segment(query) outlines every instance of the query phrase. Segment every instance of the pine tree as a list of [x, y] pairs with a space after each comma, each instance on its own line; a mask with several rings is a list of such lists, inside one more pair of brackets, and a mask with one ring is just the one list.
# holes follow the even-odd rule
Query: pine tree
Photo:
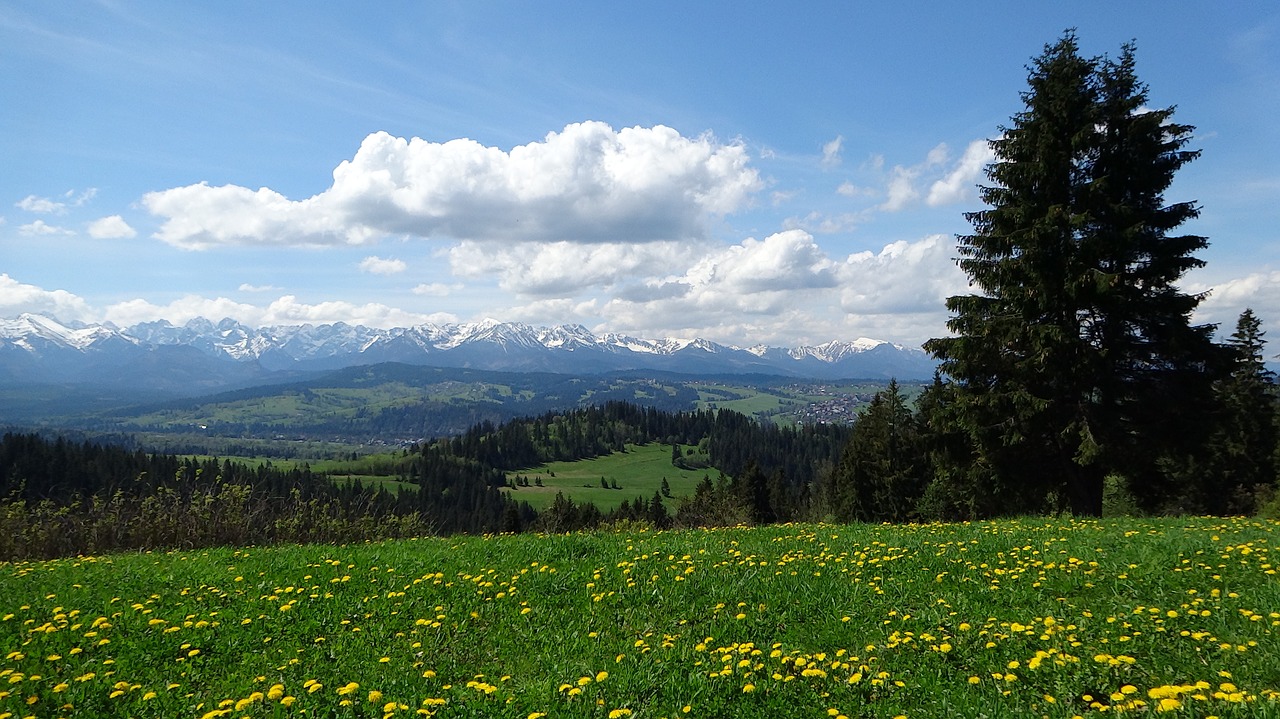
[[1217, 356], [1211, 340], [1212, 326], [1191, 326], [1190, 316], [1202, 297], [1182, 293], [1174, 283], [1188, 270], [1203, 265], [1193, 254], [1207, 245], [1201, 236], [1168, 234], [1199, 212], [1192, 203], [1165, 204], [1163, 196], [1176, 170], [1199, 154], [1184, 149], [1193, 128], [1171, 122], [1172, 109], [1148, 110], [1146, 87], [1135, 78], [1133, 46], [1125, 45], [1118, 61], [1081, 57], [1075, 35], [1068, 33], [1032, 62], [1025, 107], [991, 144], [996, 156], [981, 194], [989, 209], [967, 214], [975, 232], [959, 238], [959, 265], [980, 293], [948, 298], [952, 337], [929, 340], [926, 346], [956, 385], [956, 410], [972, 440], [991, 495], [1003, 497], [1006, 512], [1067, 509], [1085, 515], [1100, 515], [1104, 476], [1120, 472], [1150, 505], [1180, 490], [1170, 486], [1166, 469], [1202, 430], [1188, 407], [1207, 400]]

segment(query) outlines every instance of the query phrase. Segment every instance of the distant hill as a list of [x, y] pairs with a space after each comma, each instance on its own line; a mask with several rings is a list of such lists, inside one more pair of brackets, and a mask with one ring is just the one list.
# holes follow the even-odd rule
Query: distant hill
[[[425, 438], [456, 435], [479, 423], [494, 423], [622, 401], [667, 412], [723, 408], [784, 424], [847, 423], [882, 385], [878, 381], [840, 382], [751, 375], [694, 376], [652, 371], [636, 371], [580, 376], [540, 372], [508, 372], [384, 363], [340, 369], [292, 382], [240, 388], [194, 397], [169, 398], [150, 402], [135, 401], [129, 406], [99, 407], [39, 416], [58, 427], [123, 433], [185, 435], [194, 447], [217, 438], [248, 438], [399, 445]], [[27, 404], [39, 407], [38, 397]]]

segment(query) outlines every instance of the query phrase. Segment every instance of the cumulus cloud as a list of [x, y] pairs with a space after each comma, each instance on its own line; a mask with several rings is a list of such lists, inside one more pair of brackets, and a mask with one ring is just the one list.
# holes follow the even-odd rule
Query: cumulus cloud
[[18, 232], [25, 236], [40, 236], [61, 235], [66, 236], [75, 235], [74, 231], [58, 226], [48, 224], [41, 220], [35, 220], [34, 222], [22, 225], [18, 227]]
[[837, 137], [823, 145], [821, 164], [823, 168], [831, 168], [839, 166], [842, 161], [841, 153], [844, 139], [841, 135], [837, 135]]
[[87, 229], [88, 234], [95, 239], [122, 239], [135, 237], [137, 233], [120, 215], [112, 215], [90, 222]]
[[888, 244], [877, 253], [865, 252], [850, 255], [840, 268], [840, 306], [845, 312], [862, 315], [889, 315], [938, 312], [942, 310], [945, 297], [969, 292], [967, 279], [954, 263], [955, 247], [953, 239], [942, 235], [933, 235], [914, 242], [900, 241]]
[[877, 252], [860, 252], [841, 259], [829, 257], [804, 230], [789, 230], [758, 240], [750, 239], [708, 254], [682, 274], [650, 279], [641, 286], [617, 293], [598, 308], [607, 326], [646, 336], [701, 336], [735, 344], [790, 344], [867, 336], [915, 344], [945, 332], [945, 297], [967, 291], [967, 282], [952, 260], [952, 241], [939, 235], [912, 242], [894, 242]]
[[1209, 282], [1198, 279], [1187, 284], [1186, 291], [1193, 293], [1208, 293], [1195, 313], [1194, 322], [1219, 324], [1219, 336], [1224, 338], [1234, 331], [1236, 322], [1243, 309], [1250, 308], [1263, 322], [1263, 330], [1276, 326], [1280, 321], [1280, 271], [1268, 269], [1239, 277]]
[[946, 175], [932, 184], [926, 200], [928, 206], [939, 206], [967, 201], [973, 197], [975, 185], [982, 176], [985, 167], [996, 158], [988, 140], [975, 140], [969, 144], [959, 160]]
[[404, 139], [382, 132], [367, 136], [353, 158], [338, 164], [331, 188], [307, 199], [292, 200], [271, 189], [197, 184], [146, 194], [142, 202], [152, 214], [165, 219], [156, 237], [175, 246], [192, 249], [231, 244], [326, 245], [364, 243], [389, 234], [476, 240], [594, 243], [603, 242], [643, 242], [705, 236], [709, 218], [726, 215], [742, 208], [763, 185], [742, 144], [722, 144], [708, 134], [690, 139], [665, 126], [615, 129], [601, 122], [583, 122], [546, 135], [546, 139], [504, 151], [462, 138], [439, 144], [418, 138]]
[[365, 258], [358, 264], [361, 271], [374, 274], [385, 275], [391, 275], [401, 273], [407, 269], [407, 265], [404, 261], [397, 259], [385, 259], [375, 256], [370, 256]]
[[62, 321], [88, 321], [93, 319], [93, 313], [87, 302], [82, 298], [64, 290], [46, 290], [37, 286], [19, 282], [6, 274], [0, 274], [0, 317], [13, 317], [25, 313], [31, 313], [54, 317]]
[[674, 242], [577, 244], [569, 242], [503, 244], [465, 241], [447, 251], [451, 269], [455, 276], [472, 278], [496, 274], [502, 289], [527, 297], [569, 296], [589, 288], [609, 288], [634, 278], [669, 273], [672, 267], [686, 266], [697, 254], [695, 249], [683, 243]]

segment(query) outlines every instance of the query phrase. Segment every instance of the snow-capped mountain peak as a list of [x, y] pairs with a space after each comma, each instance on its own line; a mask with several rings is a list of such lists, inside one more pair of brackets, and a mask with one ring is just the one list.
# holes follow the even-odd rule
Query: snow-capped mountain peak
[[0, 350], [22, 350], [21, 355], [43, 356], [51, 352], [82, 353], [92, 349], [101, 353], [114, 343], [148, 351], [163, 347], [191, 347], [214, 360], [240, 363], [257, 362], [267, 369], [326, 369], [391, 361], [425, 365], [548, 371], [565, 373], [649, 369], [683, 372], [752, 372], [811, 377], [873, 377], [926, 378], [932, 375], [934, 363], [922, 352], [867, 338], [791, 348], [757, 345], [743, 350], [701, 338], [648, 339], [613, 333], [597, 335], [579, 324], [544, 327], [487, 319], [480, 322], [384, 329], [342, 323], [289, 325], [251, 328], [229, 318], [215, 322], [197, 317], [178, 327], [165, 321], [145, 322], [121, 330], [105, 325], [72, 327], [45, 316], [29, 314], [0, 322]]

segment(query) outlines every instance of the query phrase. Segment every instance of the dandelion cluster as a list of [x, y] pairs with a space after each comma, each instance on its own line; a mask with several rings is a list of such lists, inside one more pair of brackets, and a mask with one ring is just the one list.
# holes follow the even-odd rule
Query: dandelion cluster
[[1280, 587], [1269, 545], [1278, 524], [1246, 520], [1019, 521], [902, 527], [805, 525], [707, 531], [435, 539], [341, 547], [311, 546], [121, 556], [0, 565], [0, 719], [69, 716], [191, 717], [195, 719], [339, 715], [363, 717], [708, 717], [735, 716], [884, 717], [1145, 715], [1238, 717], [1280, 715], [1280, 661], [1273, 649], [1280, 622]]

